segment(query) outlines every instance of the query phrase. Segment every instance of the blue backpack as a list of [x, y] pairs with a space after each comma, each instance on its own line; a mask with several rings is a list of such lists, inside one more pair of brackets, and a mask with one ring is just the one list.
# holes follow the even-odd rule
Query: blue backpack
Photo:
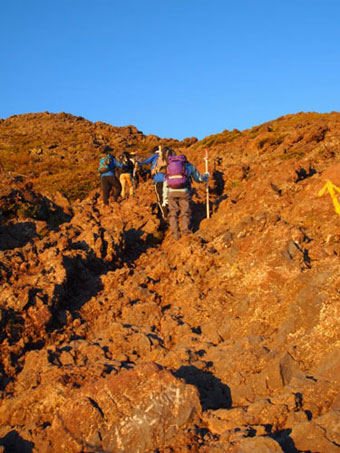
[[182, 155], [176, 156], [169, 156], [167, 162], [167, 170], [165, 179], [168, 187], [172, 189], [182, 189], [188, 187], [189, 184], [187, 171], [186, 166], [187, 161], [186, 156]]
[[98, 170], [100, 174], [102, 174], [106, 173], [114, 168], [113, 156], [109, 154], [105, 155], [107, 156], [101, 158], [99, 164]]

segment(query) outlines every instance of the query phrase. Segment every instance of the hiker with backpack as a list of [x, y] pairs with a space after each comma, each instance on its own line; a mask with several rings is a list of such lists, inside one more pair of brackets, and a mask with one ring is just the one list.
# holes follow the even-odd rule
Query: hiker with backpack
[[140, 166], [151, 164], [151, 174], [153, 178], [157, 200], [158, 205], [161, 217], [165, 223], [168, 217], [168, 207], [163, 201], [163, 186], [165, 179], [166, 170], [167, 164], [167, 158], [175, 153], [168, 147], [163, 147], [159, 146], [153, 154], [145, 160], [139, 163]]
[[130, 155], [130, 161], [131, 161], [133, 165], [132, 178], [133, 190], [135, 193], [135, 191], [137, 187], [138, 176], [139, 164], [138, 166], [139, 157], [137, 152], [131, 152]]
[[111, 191], [113, 201], [117, 201], [121, 191], [121, 185], [115, 173], [115, 168], [124, 168], [124, 165], [115, 158], [112, 154], [112, 148], [107, 145], [100, 149], [101, 153], [105, 155], [100, 158], [98, 170], [100, 174], [102, 191], [103, 199], [103, 204], [108, 207], [108, 202]]
[[[167, 193], [169, 214], [169, 222], [172, 235], [176, 240], [180, 238], [182, 233], [183, 236], [191, 234], [190, 226], [191, 218], [191, 180], [201, 183], [207, 182], [210, 175], [208, 172], [201, 175], [193, 164], [187, 161], [186, 156], [182, 155], [176, 156], [169, 156], [167, 162], [167, 168], [165, 180], [164, 189]], [[179, 219], [180, 221], [181, 233], [179, 227]], [[164, 194], [164, 199], [166, 198], [166, 194]]]
[[129, 191], [129, 197], [132, 197], [134, 194], [134, 187], [133, 180], [134, 164], [131, 158], [129, 153], [125, 151], [119, 157], [119, 161], [123, 164], [123, 168], [117, 170], [119, 174], [119, 180], [122, 188], [121, 193], [121, 197], [124, 199], [127, 193], [127, 188]]

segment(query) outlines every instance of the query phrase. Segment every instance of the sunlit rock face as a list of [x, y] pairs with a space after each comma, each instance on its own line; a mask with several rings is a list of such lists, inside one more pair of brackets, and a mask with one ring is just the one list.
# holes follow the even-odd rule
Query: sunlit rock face
[[[0, 450], [14, 452], [97, 451], [128, 452], [162, 452], [339, 451], [340, 377], [339, 331], [340, 179], [340, 114], [309, 114], [289, 115], [245, 131], [226, 131], [199, 141], [190, 138], [182, 142], [145, 135], [133, 127], [117, 128], [64, 114], [21, 115], [0, 122], [1, 160], [0, 223], [0, 385], [2, 400], [0, 408]], [[152, 178], [140, 179], [133, 197], [103, 206], [97, 167], [100, 146], [108, 143], [120, 150], [128, 147], [146, 157], [161, 142], [184, 154], [204, 173], [205, 153], [208, 149], [210, 219], [206, 218], [206, 185], [193, 183], [192, 234], [175, 241], [159, 218]], [[58, 175], [63, 161], [68, 191], [64, 191]], [[76, 178], [80, 167], [86, 186]], [[12, 167], [15, 155], [18, 163], [17, 172]], [[40, 124], [39, 142], [35, 133]]]

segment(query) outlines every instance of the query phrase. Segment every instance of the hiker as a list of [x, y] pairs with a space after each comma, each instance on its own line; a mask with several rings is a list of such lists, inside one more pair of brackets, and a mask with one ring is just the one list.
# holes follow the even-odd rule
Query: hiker
[[138, 153], [139, 152], [131, 152], [130, 155], [130, 159], [132, 162], [134, 166], [132, 175], [132, 179], [134, 188], [135, 191], [139, 183], [141, 183], [146, 182], [148, 178], [147, 177], [150, 172], [146, 169], [139, 166], [140, 157]]
[[137, 152], [131, 152], [130, 155], [130, 160], [132, 161], [133, 165], [132, 179], [134, 190], [135, 191], [139, 183], [146, 182], [147, 178], [146, 179], [147, 174], [147, 170], [139, 166], [139, 163], [140, 157]]
[[118, 170], [119, 176], [119, 180], [122, 188], [121, 192], [121, 196], [124, 200], [128, 187], [129, 191], [129, 197], [132, 197], [134, 194], [134, 187], [133, 180], [134, 164], [129, 153], [125, 151], [124, 153], [119, 156], [119, 161], [123, 164], [124, 168]]
[[153, 177], [158, 206], [162, 220], [166, 222], [168, 217], [168, 207], [166, 203], [163, 203], [163, 184], [165, 180], [165, 176], [167, 164], [167, 158], [175, 153], [168, 147], [163, 147], [159, 146], [157, 150], [149, 157], [145, 160], [139, 163], [140, 166], [151, 164], [151, 174]]
[[100, 152], [105, 155], [100, 158], [98, 170], [100, 174], [101, 180], [102, 191], [103, 199], [103, 204], [108, 207], [108, 202], [110, 193], [111, 191], [113, 200], [116, 202], [121, 191], [121, 185], [115, 173], [115, 168], [124, 168], [124, 165], [117, 160], [112, 154], [113, 150], [110, 146], [106, 145], [106, 146], [101, 147]]
[[[183, 235], [189, 235], [191, 232], [190, 228], [191, 216], [191, 179], [193, 178], [196, 182], [201, 183], [207, 182], [210, 175], [208, 172], [201, 175], [193, 164], [187, 161], [186, 156], [182, 155], [176, 156], [169, 156], [165, 180], [163, 197], [165, 202], [168, 197], [169, 220], [170, 228], [173, 237], [177, 240]], [[179, 228], [179, 219], [181, 226], [181, 235]]]

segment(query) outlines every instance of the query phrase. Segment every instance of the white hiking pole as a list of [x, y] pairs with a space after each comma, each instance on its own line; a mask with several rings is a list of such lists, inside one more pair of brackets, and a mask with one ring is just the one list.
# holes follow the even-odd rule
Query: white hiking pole
[[[208, 182], [207, 180], [206, 187], [206, 214], [208, 219], [210, 218], [210, 214], [209, 197], [209, 187]], [[208, 173], [208, 149], [206, 149], [205, 156], [204, 161], [205, 159], [205, 172]]]

